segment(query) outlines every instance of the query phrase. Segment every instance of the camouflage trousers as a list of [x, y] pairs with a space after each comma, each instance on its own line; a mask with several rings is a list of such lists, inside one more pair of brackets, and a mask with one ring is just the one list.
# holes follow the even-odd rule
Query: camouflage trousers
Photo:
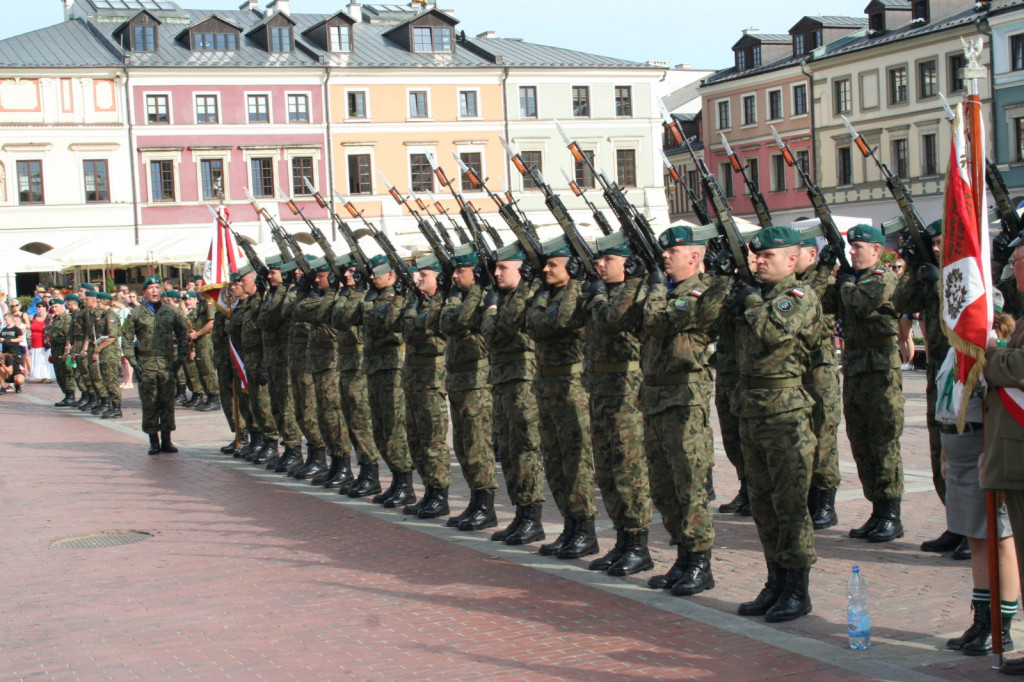
[[601, 491], [604, 506], [616, 530], [636, 531], [648, 529], [652, 518], [652, 507], [647, 459], [644, 452], [643, 419], [636, 407], [636, 395], [600, 395], [591, 393], [590, 406], [596, 482]]
[[866, 372], [844, 377], [843, 400], [847, 433], [865, 497], [873, 503], [900, 499], [904, 491], [903, 467], [899, 443], [904, 427], [904, 401], [901, 370]]
[[121, 401], [121, 396], [119, 372], [121, 353], [116, 343], [101, 352], [97, 364], [99, 377], [108, 398], [119, 405]]
[[492, 445], [493, 431], [493, 419], [492, 396], [489, 386], [472, 389], [448, 392], [451, 411], [454, 450], [464, 477], [471, 491], [485, 491], [497, 489], [495, 456]]
[[75, 392], [75, 381], [73, 375], [73, 371], [67, 366], [66, 362], [67, 358], [66, 354], [52, 351], [53, 365], [56, 381], [63, 393], [67, 394], [71, 394]]
[[286, 351], [282, 348], [279, 354], [270, 355], [279, 359], [267, 364], [267, 368], [269, 376], [268, 390], [270, 402], [271, 413], [283, 444], [288, 447], [295, 447], [301, 444], [302, 434], [296, 421], [289, 363], [283, 360]]
[[492, 386], [493, 420], [493, 437], [496, 459], [500, 460], [503, 474], [511, 502], [518, 506], [527, 506], [543, 502], [544, 470], [541, 458], [538, 406], [529, 381], [510, 381]]
[[349, 436], [355, 448], [357, 459], [360, 465], [368, 466], [377, 463], [380, 457], [378, 449], [374, 439], [372, 417], [370, 409], [366, 375], [360, 370], [340, 372], [341, 400], [342, 411], [349, 429]]
[[808, 568], [816, 561], [813, 543], [813, 528], [807, 503], [816, 443], [811, 424], [811, 409], [803, 408], [786, 412], [741, 419], [740, 428], [751, 508], [766, 561], [778, 564], [788, 569]]
[[289, 370], [293, 395], [293, 404], [296, 421], [301, 431], [305, 435], [308, 446], [320, 448], [325, 446], [325, 442], [321, 433], [317, 416], [316, 399], [316, 393], [308, 363], [305, 344], [300, 347], [294, 344], [289, 346], [288, 356], [290, 365]]
[[188, 360], [176, 370], [175, 375], [176, 387], [179, 392], [192, 387], [189, 383], [188, 373], [186, 367]]
[[813, 487], [820, 490], [829, 490], [838, 487], [841, 481], [837, 435], [841, 418], [842, 398], [839, 382], [838, 366], [823, 364], [811, 369], [811, 381], [805, 383], [805, 388], [815, 401], [812, 410], [812, 429], [817, 438], [811, 481]]
[[186, 360], [183, 366], [186, 378], [186, 383], [193, 393], [206, 394], [205, 388], [201, 381], [199, 372], [197, 367], [197, 363], [193, 360]]
[[594, 466], [587, 395], [578, 374], [560, 377], [536, 377], [532, 386], [538, 403], [541, 450], [547, 482], [559, 511], [564, 518], [570, 518], [580, 521], [592, 518], [597, 514], [594, 499]]
[[736, 470], [738, 479], [743, 480], [745, 476], [741, 442], [739, 436], [739, 418], [732, 413], [732, 397], [739, 382], [739, 372], [729, 372], [725, 373], [717, 372], [715, 383], [715, 405], [719, 421], [721, 438], [727, 458]]
[[447, 443], [448, 429], [448, 413], [445, 392], [434, 388], [427, 388], [404, 382], [403, 391], [406, 397], [407, 417], [406, 429], [409, 448], [414, 466], [426, 486], [439, 489], [448, 487], [451, 481], [450, 466], [450, 456]]
[[406, 402], [401, 385], [400, 371], [396, 369], [387, 369], [376, 372], [368, 377], [368, 394], [372, 420], [374, 439], [378, 449], [390, 469], [394, 473], [404, 473], [412, 470], [412, 462], [408, 444], [406, 428]]
[[175, 373], [172, 362], [164, 357], [139, 357], [139, 362], [142, 372], [141, 376], [137, 378], [138, 390], [142, 406], [142, 430], [148, 434], [175, 431]]
[[85, 375], [85, 371], [82, 364], [82, 358], [77, 356], [79, 348], [75, 348], [72, 352], [75, 356], [76, 367], [68, 369], [70, 375], [81, 393], [87, 393], [91, 392], [91, 381], [87, 381]]
[[100, 374], [99, 363], [92, 358], [92, 351], [90, 348], [85, 357], [79, 359], [79, 367], [85, 365], [85, 371], [88, 383], [91, 388], [92, 393], [104, 400], [109, 397], [104, 383]]
[[219, 365], [217, 368], [217, 374], [219, 390], [222, 397], [221, 404], [222, 410], [226, 418], [230, 430], [234, 431], [236, 427], [234, 420], [234, 406], [235, 392], [233, 392], [233, 383], [235, 383], [234, 372], [230, 365]]
[[341, 395], [338, 371], [336, 366], [332, 366], [326, 369], [312, 374], [312, 379], [316, 395], [316, 405], [320, 431], [332, 455], [346, 458], [350, 456], [352, 449], [348, 428], [343, 415], [341, 405]]
[[713, 459], [713, 439], [707, 406], [691, 405], [687, 406], [673, 406], [659, 413], [644, 415], [644, 442], [649, 472], [651, 498], [662, 517], [663, 524], [670, 536], [670, 545], [680, 545], [691, 553], [709, 550], [714, 544], [715, 536], [709, 498], [704, 484]]
[[946, 483], [941, 470], [941, 457], [942, 449], [940, 424], [935, 418], [935, 411], [938, 394], [935, 378], [942, 359], [937, 362], [929, 360], [926, 371], [926, 421], [929, 437], [930, 458], [933, 484], [939, 498], [945, 505], [946, 491]]
[[209, 335], [198, 338], [195, 345], [196, 351], [195, 365], [197, 369], [200, 383], [202, 387], [202, 392], [210, 396], [219, 396], [219, 385], [216, 374], [213, 358], [212, 340]]
[[272, 416], [268, 385], [256, 385], [253, 369], [258, 366], [258, 357], [246, 354], [243, 359], [248, 372], [249, 389], [247, 395], [249, 406], [249, 410], [252, 416], [252, 426], [256, 433], [261, 434], [271, 441], [277, 441], [279, 435], [276, 423]]

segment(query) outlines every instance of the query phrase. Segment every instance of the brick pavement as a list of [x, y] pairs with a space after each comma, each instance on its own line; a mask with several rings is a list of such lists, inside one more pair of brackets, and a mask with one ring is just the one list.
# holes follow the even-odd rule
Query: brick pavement
[[[6, 476], [0, 483], [5, 518], [2, 539], [5, 588], [0, 597], [0, 679], [357, 679], [514, 677], [518, 679], [672, 679], [729, 675], [736, 680], [777, 678], [996, 679], [988, 659], [971, 659], [941, 649], [942, 642], [968, 625], [969, 566], [916, 550], [920, 541], [936, 536], [944, 527], [942, 508], [931, 489], [923, 415], [923, 373], [907, 376], [908, 418], [903, 442], [908, 492], [904, 505], [908, 537], [884, 547], [846, 539], [846, 530], [866, 518], [870, 506], [861, 498], [848, 448], [842, 447], [844, 483], [839, 495], [841, 526], [818, 534], [819, 561], [812, 574], [813, 615], [776, 627], [734, 615], [736, 603], [754, 596], [764, 576], [752, 520], [716, 514], [715, 589], [692, 598], [676, 598], [642, 587], [651, 572], [619, 580], [584, 570], [584, 562], [562, 562], [535, 554], [535, 548], [511, 548], [486, 541], [486, 534], [462, 533], [324, 491], [213, 453], [228, 438], [221, 414], [179, 411], [178, 455], [146, 456], [135, 392], [125, 395], [126, 419], [114, 423], [48, 407], [59, 395], [53, 386], [27, 385], [25, 394], [0, 396]], [[859, 564], [870, 582], [874, 644], [867, 652], [854, 652], [845, 647], [845, 580], [853, 563]], [[75, 550], [50, 547], [57, 539], [106, 530], [140, 530], [154, 538], [127, 546]], [[730, 467], [718, 447], [716, 474], [720, 501], [735, 493]], [[673, 560], [662, 527], [652, 530], [652, 545], [661, 571]], [[598, 521], [603, 548], [610, 547], [615, 536], [602, 511]], [[453, 509], [469, 498], [460, 476], [453, 476]], [[552, 535], [561, 527], [553, 503], [544, 516]], [[505, 523], [513, 512], [502, 494], [498, 512]]]

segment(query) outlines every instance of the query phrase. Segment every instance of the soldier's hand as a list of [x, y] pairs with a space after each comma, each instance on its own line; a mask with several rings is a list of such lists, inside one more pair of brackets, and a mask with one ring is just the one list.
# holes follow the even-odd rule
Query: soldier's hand
[[659, 268], [653, 268], [648, 275], [648, 285], [652, 286], [658, 284], [663, 285], [667, 285], [667, 280], [663, 271]]
[[524, 259], [520, 266], [520, 275], [522, 280], [528, 283], [533, 281], [537, 275], [537, 270], [529, 259]]
[[624, 266], [625, 274], [627, 278], [637, 278], [642, 277], [646, 270], [645, 264], [641, 258], [635, 254], [631, 254], [626, 260]]
[[307, 273], [303, 272], [299, 277], [297, 283], [297, 289], [307, 291], [311, 289], [314, 281], [315, 281], [311, 273]]
[[131, 365], [135, 379], [141, 380], [142, 373], [142, 369], [140, 365], [136, 363]]
[[338, 278], [333, 271], [328, 274], [328, 286], [331, 290], [338, 291], [341, 285], [339, 278]]
[[257, 386], [264, 386], [268, 384], [270, 379], [268, 370], [262, 366], [258, 366], [254, 373], [254, 381]]
[[380, 294], [380, 290], [373, 286], [367, 293], [363, 301], [372, 302], [377, 300]]
[[566, 270], [570, 278], [576, 280], [583, 280], [586, 276], [586, 270], [580, 257], [573, 255], [571, 255], [566, 264]]
[[366, 277], [360, 270], [356, 269], [352, 274], [352, 278], [354, 283], [353, 289], [358, 292], [364, 292], [367, 288], [367, 282]]
[[420, 304], [421, 300], [419, 296], [412, 296], [407, 299], [406, 307], [406, 311], [414, 313], [418, 311]]
[[709, 251], [705, 258], [705, 267], [707, 272], [713, 275], [721, 275], [728, 276], [733, 274], [736, 268], [736, 264], [731, 253], [728, 249], [720, 249], [713, 253]]
[[400, 277], [396, 277], [395, 281], [393, 285], [393, 289], [396, 296], [404, 296], [407, 292], [407, 287], [405, 281]]
[[607, 288], [603, 279], [598, 276], [587, 277], [583, 285], [582, 292], [588, 296], [595, 296], [599, 295], [603, 296], [607, 296]]
[[484, 301], [484, 309], [489, 308], [493, 306], [497, 306], [499, 299], [499, 293], [497, 289], [492, 289], [487, 292]]
[[853, 284], [856, 280], [856, 275], [852, 268], [841, 268], [836, 275], [836, 282], [837, 288], [841, 288], [848, 283]]
[[941, 273], [939, 269], [936, 265], [930, 263], [926, 263], [920, 266], [920, 275], [923, 280], [929, 283], [934, 283], [938, 282], [941, 276]]
[[452, 282], [451, 275], [444, 271], [440, 271], [437, 276], [436, 279], [438, 291], [446, 296], [451, 287]]
[[826, 243], [819, 253], [819, 267], [826, 269], [830, 271], [834, 268], [838, 260], [838, 249], [831, 244]]
[[910, 269], [919, 269], [925, 262], [922, 254], [915, 240], [911, 238], [905, 243], [902, 255]]
[[760, 289], [742, 279], [736, 283], [734, 290], [734, 296], [744, 310], [760, 300]]
[[1004, 229], [994, 238], [992, 245], [992, 255], [993, 259], [999, 262], [1004, 263], [1008, 262], [1012, 257], [1014, 248], [1008, 247], [1012, 240], [1010, 233]]

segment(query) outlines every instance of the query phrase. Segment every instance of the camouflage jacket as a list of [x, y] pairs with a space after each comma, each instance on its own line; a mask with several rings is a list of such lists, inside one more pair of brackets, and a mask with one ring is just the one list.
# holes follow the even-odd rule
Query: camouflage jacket
[[360, 317], [365, 293], [356, 291], [344, 286], [325, 309], [321, 310], [321, 321], [338, 330], [339, 372], [361, 371], [363, 366], [363, 332], [361, 326], [355, 320]]
[[262, 341], [262, 333], [257, 323], [260, 310], [261, 300], [258, 294], [246, 298], [243, 304], [246, 308], [242, 329], [242, 345], [241, 350], [249, 362], [255, 362], [262, 365], [264, 356]]
[[291, 321], [284, 318], [282, 314], [282, 309], [288, 292], [286, 286], [281, 285], [269, 288], [261, 303], [257, 323], [261, 331], [264, 348], [266, 353], [276, 356], [285, 352], [289, 341]]
[[509, 291], [499, 291], [499, 300], [497, 306], [485, 310], [481, 326], [481, 330], [490, 351], [490, 367], [488, 379], [490, 384], [495, 385], [512, 381], [532, 381], [536, 373], [536, 360], [533, 341], [523, 330], [526, 309], [537, 288], [537, 283], [521, 281], [516, 289]]
[[591, 394], [612, 395], [636, 395], [642, 380], [640, 363], [642, 346], [640, 335], [643, 325], [643, 309], [646, 293], [643, 289], [642, 278], [629, 278], [622, 283], [607, 285], [608, 295], [594, 295], [587, 304], [585, 385]]
[[321, 372], [336, 368], [338, 359], [337, 343], [338, 331], [331, 325], [320, 321], [322, 309], [332, 305], [337, 292], [329, 289], [322, 292], [315, 289], [307, 295], [304, 291], [297, 296], [293, 316], [296, 321], [310, 324], [310, 332], [306, 355], [311, 372]]
[[940, 314], [940, 282], [930, 283], [920, 277], [920, 268], [914, 268], [907, 271], [898, 281], [892, 300], [897, 313], [901, 315], [923, 313], [926, 321], [925, 327], [929, 359], [936, 369], [941, 365], [948, 353], [950, 344], [942, 329]]
[[85, 309], [81, 305], [78, 309], [71, 313], [72, 320], [70, 326], [70, 339], [76, 346], [80, 346], [85, 338]]
[[184, 362], [187, 357], [189, 344], [188, 331], [183, 316], [170, 305], [158, 303], [155, 311], [145, 302], [136, 306], [125, 322], [122, 338], [124, 354], [132, 364], [140, 364], [144, 367], [151, 363], [162, 362], [167, 363]]
[[448, 372], [447, 385], [449, 391], [468, 390], [487, 386], [489, 371], [489, 353], [481, 330], [484, 307], [484, 289], [478, 284], [474, 284], [466, 292], [456, 289], [448, 296], [440, 313], [439, 328], [447, 339], [446, 364]]
[[[439, 326], [441, 311], [445, 302], [443, 296], [439, 293], [429, 297], [424, 297], [416, 309], [407, 304], [401, 319], [402, 331], [406, 346], [405, 363], [403, 369], [403, 380], [408, 387], [422, 389], [441, 390], [446, 387], [447, 377], [445, 362], [446, 338], [440, 333]], [[409, 302], [416, 300], [410, 297]]]
[[400, 322], [405, 306], [405, 297], [396, 295], [392, 286], [378, 291], [374, 300], [368, 300], [365, 296], [357, 314], [362, 325], [364, 336], [364, 356], [366, 372], [368, 376], [386, 370], [393, 370], [401, 368], [404, 349]]
[[885, 371], [898, 368], [900, 364], [897, 342], [898, 315], [893, 304], [893, 297], [898, 281], [898, 274], [879, 264], [874, 268], [859, 272], [856, 283], [848, 283], [838, 289], [844, 344], [843, 372], [848, 376], [870, 371]]
[[295, 287], [291, 287], [285, 296], [280, 309], [280, 314], [283, 320], [289, 323], [288, 336], [289, 356], [300, 354], [304, 356], [308, 343], [310, 331], [309, 323], [300, 322], [295, 320], [294, 313], [298, 293]]
[[230, 367], [231, 363], [230, 352], [228, 341], [228, 330], [230, 318], [218, 309], [215, 314], [214, 319], [214, 324], [210, 334], [213, 348], [214, 363], [220, 367]]
[[[835, 314], [823, 310], [819, 322], [822, 328], [822, 343], [818, 350], [814, 352], [811, 362], [812, 368], [824, 365], [838, 365], [838, 360], [834, 343], [835, 329]], [[830, 286], [834, 284], [834, 280], [831, 276], [831, 271], [816, 267], [811, 267], [802, 274], [797, 275], [798, 286], [805, 287], [815, 293], [821, 303], [827, 293]]]
[[70, 342], [72, 318], [71, 313], [65, 312], [56, 316], [52, 316], [48, 318], [48, 334], [53, 352], [59, 355], [63, 355], [65, 351], [65, 346], [69, 340]]
[[539, 374], [543, 376], [546, 368], [562, 368], [577, 364], [581, 372], [584, 356], [585, 312], [581, 298], [581, 281], [571, 279], [568, 284], [554, 291], [543, 285], [538, 289], [525, 313], [525, 330], [535, 343]]
[[244, 355], [243, 346], [243, 339], [245, 319], [248, 313], [248, 299], [239, 302], [232, 311], [232, 315], [227, 322], [226, 329], [231, 343], [237, 352]]
[[120, 357], [121, 350], [117, 340], [121, 338], [122, 331], [120, 319], [116, 309], [111, 307], [104, 311], [100, 311], [100, 316], [96, 324], [97, 343], [107, 337], [114, 339], [114, 342], [106, 346], [102, 351], [102, 355], [106, 357], [113, 355]]

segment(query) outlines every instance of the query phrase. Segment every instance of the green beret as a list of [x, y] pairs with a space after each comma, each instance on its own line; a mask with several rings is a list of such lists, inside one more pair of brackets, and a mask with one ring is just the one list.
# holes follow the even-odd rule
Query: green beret
[[53, 298], [55, 299], [51, 299], [50, 304], [53, 305], [63, 305], [65, 301], [59, 298]]
[[195, 274], [193, 277], [193, 282], [196, 282], [204, 280], [204, 275], [202, 274]]
[[943, 222], [941, 219], [937, 219], [929, 224], [924, 231], [924, 237], [930, 241], [936, 237], [942, 235], [943, 231]]
[[109, 293], [105, 292], [98, 292], [96, 295], [97, 299], [102, 300], [108, 301], [112, 301], [112, 297]]
[[452, 264], [454, 268], [467, 267], [471, 267], [477, 265], [479, 261], [479, 257], [473, 244], [466, 244], [456, 247], [452, 259]]
[[787, 226], [772, 226], [761, 230], [754, 234], [750, 242], [750, 246], [751, 250], [757, 253], [763, 250], [801, 245], [803, 240], [803, 236], [799, 231]]
[[605, 236], [599, 237], [596, 243], [596, 255], [601, 256], [614, 255], [626, 257], [632, 255], [626, 236], [620, 231]]
[[280, 268], [282, 274], [294, 271], [297, 267], [297, 264], [295, 260], [292, 260], [283, 264]]
[[80, 297], [76, 294], [72, 293], [68, 293], [65, 297], [65, 301], [72, 302], [81, 303]]
[[162, 293], [162, 297], [167, 298], [176, 299], [180, 299], [181, 297], [178, 291], [172, 289], [166, 291]]
[[882, 244], [885, 240], [881, 230], [870, 225], [863, 224], [859, 224], [848, 230], [847, 235], [848, 242], [851, 244], [858, 242], [877, 243]]
[[151, 285], [156, 284], [162, 284], [161, 278], [157, 275], [152, 275], [145, 280], [143, 284], [143, 288], [146, 288]]
[[194, 291], [189, 291], [185, 294], [187, 298], [198, 298], [198, 294]]
[[496, 259], [499, 261], [522, 261], [526, 259], [526, 254], [521, 250], [518, 242], [516, 241], [497, 250], [496, 255]]
[[310, 267], [312, 271], [317, 272], [328, 272], [330, 268], [325, 257], [319, 257], [310, 262]]
[[430, 270], [440, 272], [441, 268], [437, 258], [431, 254], [429, 254], [418, 258], [415, 262], [415, 266], [417, 270]]
[[335, 261], [335, 265], [343, 270], [357, 265], [351, 253], [336, 254]]
[[86, 291], [90, 291], [95, 292], [95, 287], [92, 283], [85, 282], [80, 285], [80, 288], [82, 288], [86, 290]]
[[[254, 272], [254, 268], [251, 264], [247, 263], [240, 268], [239, 268], [236, 274], [238, 279], [240, 279], [246, 275], [250, 273]], [[236, 279], [231, 281], [237, 281]]]
[[809, 247], [818, 248], [818, 237], [806, 237], [801, 240], [801, 246], [805, 247]]
[[695, 233], [693, 228], [687, 225], [675, 225], [667, 229], [659, 236], [658, 241], [659, 246], [663, 251], [673, 246], [684, 245], [701, 245], [707, 242]]
[[393, 270], [388, 259], [384, 254], [378, 254], [368, 259], [368, 265], [371, 271], [374, 276], [382, 276]]
[[279, 255], [275, 255], [267, 258], [265, 264], [268, 269], [276, 269], [280, 270], [283, 264], [283, 259]]
[[563, 235], [542, 244], [542, 249], [545, 256], [550, 257], [569, 257], [573, 255], [572, 251], [568, 242]]
[[93, 298], [97, 297], [97, 293], [93, 288], [92, 290], [88, 290], [85, 292], [85, 296], [88, 297], [93, 297]]

